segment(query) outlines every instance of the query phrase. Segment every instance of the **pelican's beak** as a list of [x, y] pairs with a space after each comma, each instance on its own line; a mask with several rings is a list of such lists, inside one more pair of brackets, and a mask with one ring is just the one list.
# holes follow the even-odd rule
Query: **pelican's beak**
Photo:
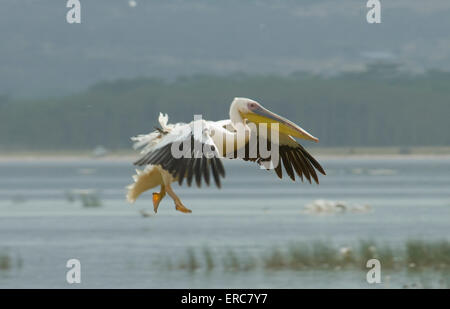
[[280, 133], [307, 140], [318, 142], [319, 140], [303, 129], [299, 126], [289, 120], [274, 113], [266, 109], [259, 105], [255, 105], [257, 106], [253, 108], [247, 113], [241, 115], [245, 118], [252, 122], [257, 124], [262, 123], [267, 123], [269, 128], [271, 123], [279, 123], [279, 131]]

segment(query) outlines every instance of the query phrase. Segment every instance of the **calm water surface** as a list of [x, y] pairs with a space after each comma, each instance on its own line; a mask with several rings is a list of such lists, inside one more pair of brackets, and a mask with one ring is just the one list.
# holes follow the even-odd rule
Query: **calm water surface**
[[[274, 288], [329, 287], [372, 288], [365, 280], [365, 273], [360, 271], [269, 271], [258, 268], [248, 271], [233, 272], [217, 267], [209, 272], [201, 268], [195, 271], [168, 267], [169, 263], [179, 263], [186, 259], [188, 248], [200, 253], [207, 246], [216, 258], [231, 250], [244, 256], [260, 256], [275, 247], [282, 247], [294, 242], [321, 240], [329, 241], [338, 246], [350, 246], [362, 239], [374, 239], [378, 242], [403, 245], [405, 239], [450, 239], [450, 159], [406, 158], [399, 159], [341, 158], [320, 160], [329, 175], [320, 178], [321, 185], [278, 180], [274, 174], [260, 169], [252, 164], [234, 162], [226, 165], [227, 176], [220, 191], [214, 187], [200, 189], [174, 186], [176, 191], [186, 206], [194, 211], [188, 215], [176, 212], [172, 201], [168, 197], [161, 203], [159, 214], [143, 218], [138, 211], [152, 212], [151, 193], [144, 194], [134, 205], [129, 205], [124, 199], [125, 187], [130, 181], [134, 168], [130, 163], [101, 160], [86, 160], [0, 162], [0, 256], [9, 256], [11, 268], [0, 270], [0, 287], [71, 287], [66, 281], [66, 261], [71, 258], [80, 259], [82, 266], [82, 283], [76, 287], [157, 288]], [[334, 214], [313, 214], [305, 212], [305, 205], [317, 199], [344, 201], [352, 205], [370, 205], [372, 211]], [[405, 273], [390, 274], [380, 287], [400, 287], [417, 279]], [[77, 192], [72, 190], [94, 190], [102, 205], [98, 207], [83, 207]]]

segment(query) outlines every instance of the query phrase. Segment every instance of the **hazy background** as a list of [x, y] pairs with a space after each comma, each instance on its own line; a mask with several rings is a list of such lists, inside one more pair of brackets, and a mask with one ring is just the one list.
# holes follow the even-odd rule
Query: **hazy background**
[[287, 115], [320, 138], [322, 146], [415, 146], [448, 145], [450, 141], [450, 126], [447, 120], [450, 110], [450, 39], [450, 2], [445, 0], [423, 1], [382, 1], [382, 24], [366, 23], [366, 1], [276, 1], [272, 0], [232, 1], [137, 1], [134, 8], [128, 0], [82, 1], [82, 24], [66, 24], [66, 1], [36, 0], [3, 0], [0, 13], [0, 146], [2, 150], [87, 149], [100, 145], [113, 149], [129, 148], [129, 135], [150, 131], [160, 111], [169, 113], [173, 121], [190, 121], [194, 113], [213, 119], [227, 118], [229, 105], [234, 96], [246, 96], [256, 99], [279, 114]]
[[[134, 8], [128, 0], [82, 0], [82, 24], [66, 24], [66, 0], [1, 0], [0, 5], [0, 287], [207, 288], [390, 288], [450, 287], [450, 0], [382, 0], [382, 24], [366, 23], [366, 0], [281, 1], [273, 0], [136, 1]], [[237, 96], [254, 98], [271, 110], [294, 121], [320, 139], [319, 148], [304, 140], [304, 145], [316, 157], [328, 175], [320, 177], [320, 185], [291, 180], [257, 168], [254, 163], [224, 159], [226, 174], [221, 191], [213, 187], [200, 189], [176, 185], [176, 192], [193, 213], [188, 215], [176, 211], [169, 196], [162, 201], [156, 216], [153, 211], [151, 189], [131, 205], [125, 199], [127, 185], [132, 182], [133, 160], [140, 155], [131, 148], [130, 136], [154, 130], [159, 112], [169, 113], [171, 122], [190, 122], [196, 113], [212, 120], [227, 119], [230, 102]], [[366, 262], [373, 257], [381, 260], [383, 284], [372, 285], [366, 282]], [[82, 264], [82, 285], [69, 285], [66, 281], [67, 259], [78, 258]], [[393, 156], [373, 156], [388, 153], [402, 154]]]

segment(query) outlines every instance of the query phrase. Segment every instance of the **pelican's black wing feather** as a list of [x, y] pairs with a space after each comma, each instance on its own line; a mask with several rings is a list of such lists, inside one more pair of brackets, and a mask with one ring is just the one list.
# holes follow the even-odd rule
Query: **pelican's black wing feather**
[[[288, 145], [279, 145], [279, 153], [278, 160], [270, 156], [266, 157], [262, 156], [260, 151], [260, 137], [256, 141], [257, 151], [250, 151], [250, 142], [247, 143], [245, 147], [245, 153], [243, 156], [239, 154], [239, 151], [235, 151], [233, 156], [226, 156], [229, 158], [236, 159], [240, 159], [247, 161], [255, 162], [266, 167], [267, 169], [266, 163], [271, 162], [274, 170], [279, 178], [282, 178], [282, 164], [286, 172], [291, 179], [295, 181], [295, 172], [303, 182], [304, 176], [311, 184], [311, 177], [318, 185], [319, 181], [316, 170], [320, 172], [321, 174], [326, 175], [325, 171], [315, 158], [307, 152], [305, 148], [296, 142], [292, 142]], [[270, 139], [261, 139], [266, 142], [266, 149], [270, 150]], [[256, 156], [251, 156], [252, 153], [256, 153]]]
[[[193, 179], [200, 188], [203, 177], [209, 187], [210, 173], [211, 171], [217, 187], [221, 188], [220, 176], [225, 177], [225, 171], [221, 161], [218, 157], [214, 147], [208, 145], [195, 139], [191, 133], [186, 143], [179, 142], [175, 147], [179, 147], [180, 152], [182, 156], [178, 158], [174, 157], [172, 153], [172, 148], [174, 143], [170, 143], [160, 148], [154, 150], [146, 154], [134, 163], [136, 166], [153, 165], [159, 165], [165, 170], [169, 172], [178, 182], [180, 186], [186, 177], [188, 186], [191, 186]], [[187, 149], [182, 148], [186, 146], [191, 146]]]

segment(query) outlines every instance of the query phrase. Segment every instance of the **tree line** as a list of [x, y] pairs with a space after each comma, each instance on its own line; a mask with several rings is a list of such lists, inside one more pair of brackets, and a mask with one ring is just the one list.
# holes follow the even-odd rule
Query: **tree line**
[[72, 150], [91, 149], [98, 145], [113, 149], [122, 149], [131, 147], [130, 136], [151, 131], [157, 123], [159, 112], [169, 113], [169, 122], [190, 122], [195, 114], [201, 114], [205, 119], [216, 120], [228, 118], [229, 107], [233, 98], [239, 96], [255, 99], [269, 109], [295, 122], [319, 138], [321, 146], [417, 146], [450, 145], [450, 73], [433, 71], [418, 75], [402, 73], [392, 66], [369, 66], [365, 72], [340, 74], [331, 78], [300, 72], [285, 76], [254, 76], [243, 74], [222, 76], [197, 75], [169, 81], [152, 78], [141, 78], [100, 82], [80, 94], [57, 98], [18, 101], [5, 96], [0, 96], [0, 150], [46, 150], [59, 149]]

